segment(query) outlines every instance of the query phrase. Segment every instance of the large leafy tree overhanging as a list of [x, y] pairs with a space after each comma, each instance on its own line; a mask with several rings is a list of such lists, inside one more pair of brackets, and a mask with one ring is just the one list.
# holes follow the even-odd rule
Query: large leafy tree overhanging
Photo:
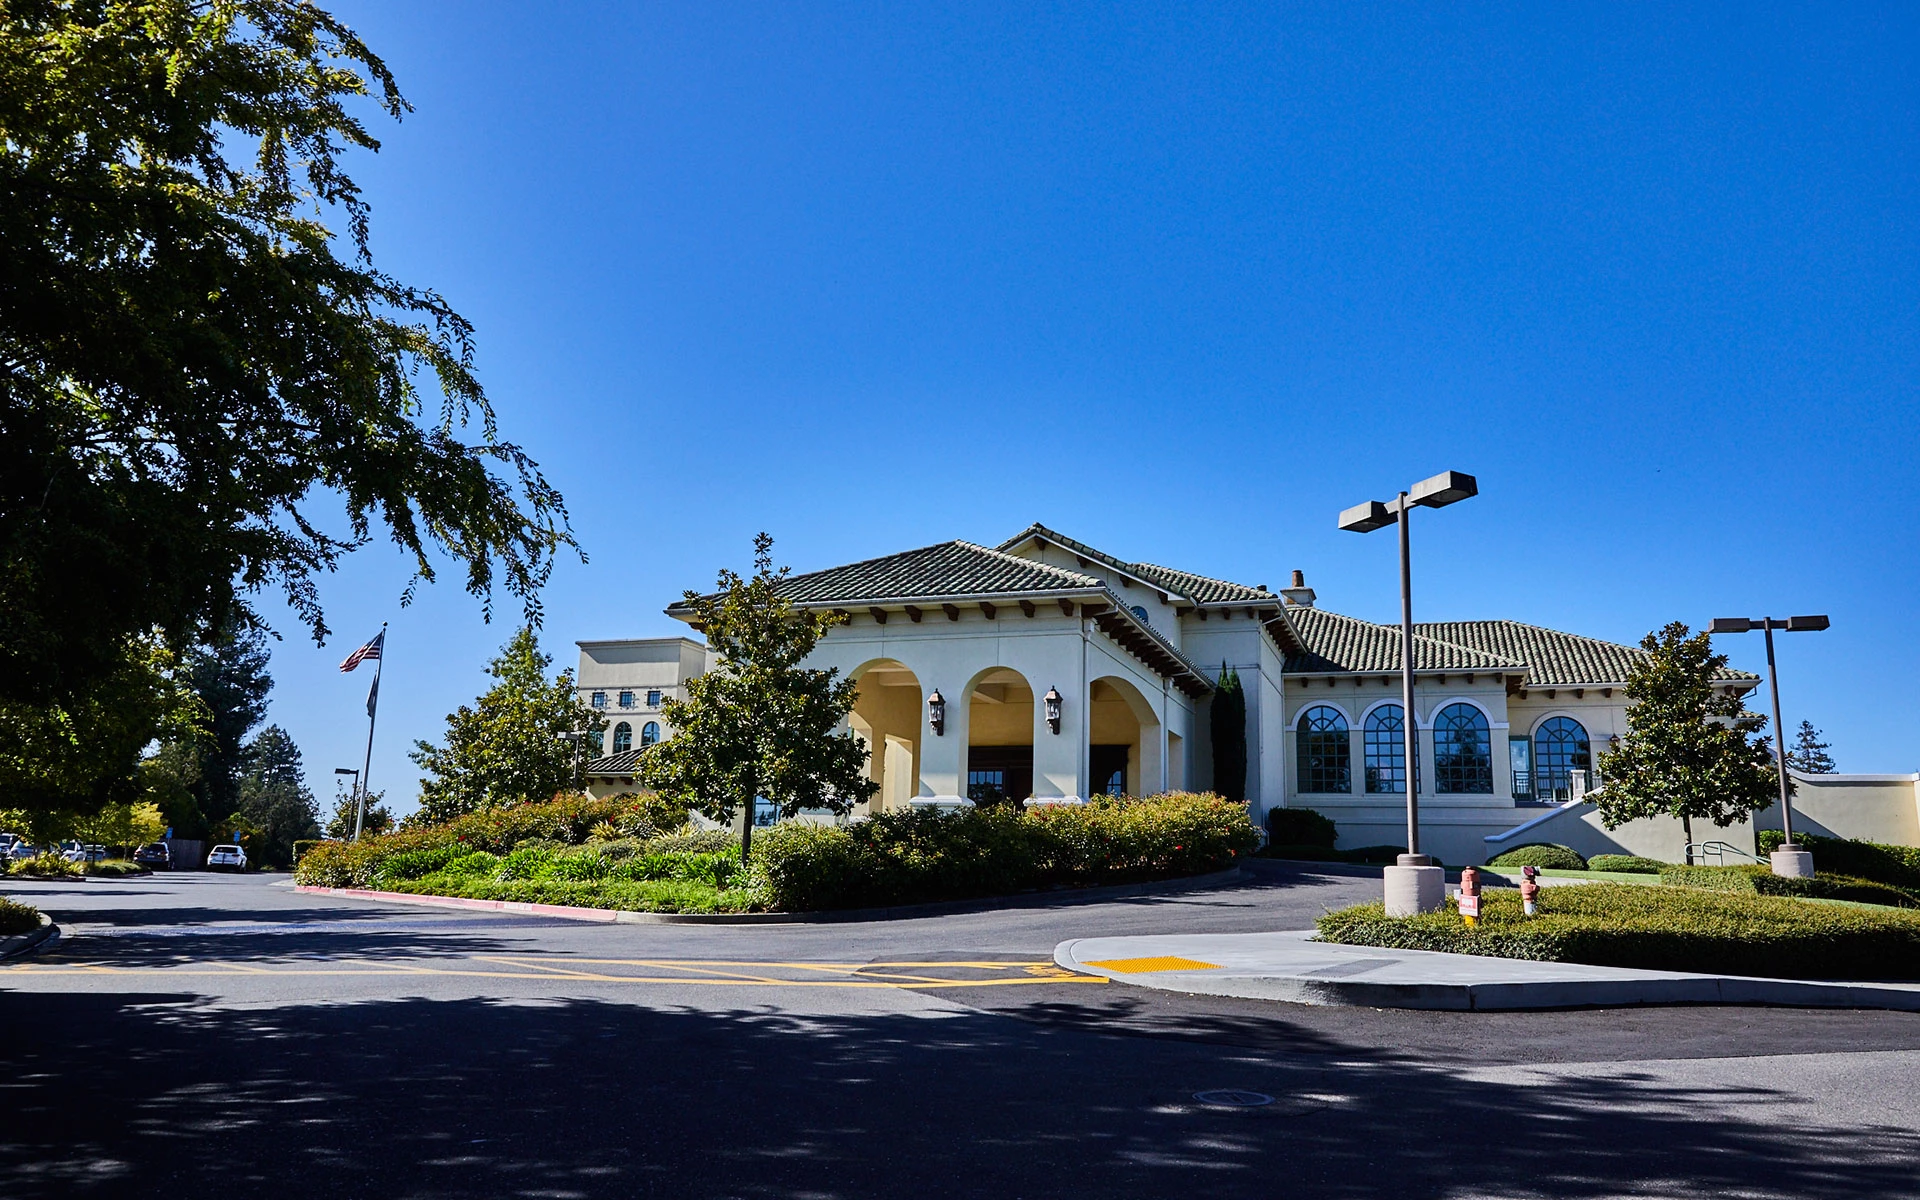
[[[11, 0], [0, 8], [0, 698], [44, 704], [70, 699], [124, 668], [128, 640], [161, 628], [177, 650], [221, 627], [261, 588], [278, 588], [317, 639], [327, 634], [315, 581], [346, 553], [384, 530], [429, 581], [442, 552], [464, 567], [466, 586], [487, 604], [498, 581], [538, 620], [538, 592], [557, 553], [574, 545], [562, 500], [523, 451], [498, 437], [489, 401], [472, 370], [471, 327], [441, 297], [380, 272], [369, 255], [369, 209], [340, 162], [347, 150], [379, 147], [354, 111], [357, 103], [398, 118], [408, 109], [385, 65], [349, 29], [316, 7], [293, 0]], [[440, 397], [422, 394], [421, 367]]]
[[1631, 669], [1627, 683], [1627, 734], [1620, 744], [1601, 753], [1598, 766], [1605, 786], [1592, 797], [1604, 824], [1610, 829], [1635, 819], [1665, 814], [1682, 820], [1687, 842], [1693, 843], [1692, 820], [1701, 818], [1724, 828], [1777, 800], [1777, 784], [1766, 739], [1754, 737], [1766, 719], [1745, 709], [1743, 696], [1725, 692], [1714, 676], [1727, 662], [1726, 656], [1713, 652], [1708, 634], [1691, 635], [1687, 625], [1675, 622], [1641, 640], [1647, 655]]
[[832, 613], [794, 608], [779, 592], [788, 569], [773, 570], [770, 537], [763, 532], [755, 540], [755, 572], [749, 579], [722, 569], [716, 595], [684, 594], [718, 661], [711, 671], [688, 681], [686, 700], [668, 700], [661, 708], [675, 735], [645, 751], [638, 764], [641, 780], [667, 799], [683, 802], [714, 821], [729, 822], [742, 812], [742, 858], [751, 853], [752, 807], [757, 797], [772, 803], [787, 818], [814, 807], [844, 814], [879, 791], [867, 774], [868, 748], [859, 736], [841, 727], [857, 701], [857, 686], [834, 671], [801, 666], [823, 635], [846, 618]]
[[600, 744], [606, 722], [579, 703], [570, 668], [550, 678], [546, 673], [552, 662], [529, 627], [520, 629], [487, 670], [497, 682], [470, 707], [464, 706], [448, 717], [445, 747], [418, 740], [411, 758], [429, 773], [421, 783], [420, 809], [411, 820], [435, 824], [477, 810], [533, 800], [544, 800], [579, 785], [578, 770], [584, 755]]

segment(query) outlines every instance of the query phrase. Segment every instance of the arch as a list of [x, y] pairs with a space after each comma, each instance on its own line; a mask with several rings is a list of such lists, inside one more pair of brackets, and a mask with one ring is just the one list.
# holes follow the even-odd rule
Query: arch
[[632, 749], [633, 730], [630, 723], [623, 721], [615, 725], [612, 734], [612, 754], [624, 753]]
[[[1491, 729], [1508, 727], [1507, 723], [1496, 719], [1492, 710], [1481, 699], [1468, 695], [1454, 695], [1426, 705], [1428, 719], [1420, 724], [1421, 729], [1432, 729], [1435, 715], [1446, 708], [1458, 705], [1466, 705], [1479, 710]], [[1416, 711], [1420, 705], [1419, 698], [1416, 694]]]
[[965, 797], [977, 804], [1023, 803], [1033, 790], [1034, 754], [1035, 692], [1029, 680], [1020, 672], [1007, 666], [993, 666], [976, 673], [967, 683], [962, 693], [967, 713], [966, 732]]
[[1436, 781], [1435, 791], [1439, 794], [1492, 794], [1494, 790], [1491, 749], [1491, 723], [1484, 708], [1466, 701], [1456, 701], [1439, 709], [1434, 715], [1433, 732]]
[[1349, 724], [1345, 712], [1332, 704], [1313, 704], [1298, 713], [1295, 720], [1297, 777], [1298, 792], [1314, 794], [1351, 793], [1352, 746]]
[[1130, 679], [1106, 674], [1089, 682], [1088, 757], [1088, 794], [1097, 795], [1119, 791], [1133, 796], [1159, 789], [1161, 746], [1159, 717], [1151, 700]]
[[[1365, 791], [1371, 794], [1404, 794], [1407, 780], [1406, 772], [1405, 713], [1400, 700], [1390, 698], [1369, 706], [1363, 717], [1363, 758]], [[1416, 752], [1413, 768], [1416, 793], [1420, 785], [1419, 759]]]
[[661, 732], [659, 724], [653, 721], [648, 721], [643, 726], [641, 732], [641, 746], [645, 747], [655, 744], [660, 740]]
[[1534, 780], [1537, 794], [1544, 798], [1571, 798], [1571, 771], [1590, 770], [1592, 763], [1590, 736], [1584, 726], [1569, 714], [1551, 714], [1535, 725], [1532, 738]]
[[860, 664], [847, 675], [857, 684], [857, 699], [848, 723], [868, 746], [868, 777], [881, 787], [867, 806], [870, 813], [907, 807], [920, 792], [921, 732], [926, 720], [923, 687], [916, 673], [896, 658], [874, 658]]

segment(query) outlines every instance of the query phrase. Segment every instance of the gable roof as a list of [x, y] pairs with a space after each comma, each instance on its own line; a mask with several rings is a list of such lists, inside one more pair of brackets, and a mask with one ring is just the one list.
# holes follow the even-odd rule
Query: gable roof
[[584, 771], [586, 775], [600, 777], [610, 776], [623, 777], [630, 777], [636, 774], [638, 760], [644, 748], [634, 748], [616, 754], [594, 758], [585, 765]]
[[[1527, 684], [1534, 687], [1624, 685], [1633, 666], [1649, 657], [1646, 650], [1510, 620], [1416, 623], [1416, 633], [1520, 661], [1527, 665]], [[1758, 682], [1759, 675], [1724, 667], [1715, 672], [1714, 679], [1732, 682]]]
[[[1104, 592], [1104, 584], [1095, 578], [962, 541], [952, 541], [790, 577], [780, 584], [779, 593], [795, 604], [810, 606], [873, 604], [980, 596]], [[667, 613], [676, 615], [688, 610], [684, 600], [668, 607]]]
[[1262, 589], [1142, 562], [1127, 562], [1036, 522], [997, 547], [1003, 553], [1032, 540], [1046, 540], [1083, 558], [1139, 579], [1168, 592], [1174, 597], [1199, 605], [1223, 603], [1277, 603], [1279, 597]]
[[[1402, 668], [1402, 637], [1400, 627], [1376, 624], [1318, 608], [1293, 608], [1287, 614], [1304, 644], [1304, 650], [1287, 656], [1283, 671], [1298, 674], [1331, 673], [1359, 673], [1397, 671]], [[1416, 671], [1520, 671], [1526, 668], [1524, 661], [1425, 635], [1417, 625], [1414, 640], [1414, 664]]]

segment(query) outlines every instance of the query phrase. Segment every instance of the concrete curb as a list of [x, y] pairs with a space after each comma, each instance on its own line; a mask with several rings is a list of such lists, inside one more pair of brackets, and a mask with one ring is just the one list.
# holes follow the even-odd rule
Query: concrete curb
[[40, 928], [25, 934], [15, 935], [0, 940], [0, 961], [6, 961], [35, 951], [58, 940], [62, 931], [45, 913], [40, 913]]
[[[1353, 975], [1381, 963], [1441, 975], [1451, 972], [1516, 976], [1479, 981], [1381, 982], [1339, 977], [1351, 968], [1325, 964], [1289, 971], [1283, 962], [1260, 974], [1240, 965], [1231, 974], [1189, 969], [1123, 971], [1087, 963], [1081, 949], [1097, 959], [1124, 939], [1074, 939], [1057, 945], [1053, 959], [1061, 968], [1151, 989], [1317, 1005], [1463, 1011], [1529, 1010], [1660, 1005], [1751, 1005], [1920, 1011], [1920, 986], [1894, 983], [1857, 983], [1759, 978], [1533, 963], [1431, 952], [1311, 944], [1314, 950], [1351, 957]], [[1584, 978], [1524, 978], [1528, 974], [1586, 974]], [[1311, 930], [1297, 935], [1305, 944]]]
[[656, 913], [357, 889], [340, 889], [294, 884], [295, 892], [392, 903], [544, 916], [600, 923], [679, 925], [817, 924], [909, 919], [995, 910], [1046, 907], [1062, 902], [1085, 902], [1153, 894], [1179, 894], [1253, 879], [1252, 873], [1236, 867], [1204, 876], [992, 898], [861, 909], [794, 913], [732, 913], [698, 914]]

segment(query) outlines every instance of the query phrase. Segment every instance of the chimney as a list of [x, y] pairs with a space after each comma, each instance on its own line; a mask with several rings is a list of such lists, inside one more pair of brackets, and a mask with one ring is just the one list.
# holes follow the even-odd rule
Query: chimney
[[1282, 590], [1281, 595], [1288, 608], [1313, 608], [1316, 597], [1314, 590], [1306, 585], [1303, 571], [1297, 569], [1292, 571], [1291, 586]]

